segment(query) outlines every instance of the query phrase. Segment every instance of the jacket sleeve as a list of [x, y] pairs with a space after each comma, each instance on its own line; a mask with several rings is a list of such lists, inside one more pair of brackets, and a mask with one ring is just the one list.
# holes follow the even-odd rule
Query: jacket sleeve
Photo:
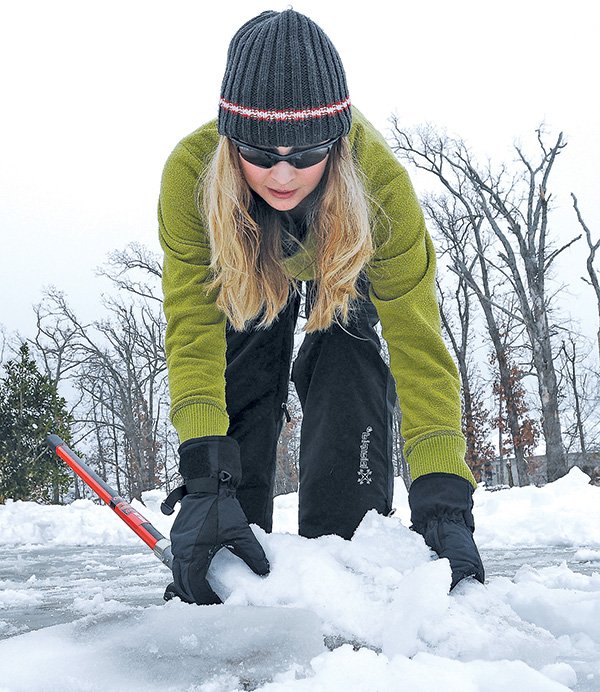
[[208, 235], [196, 206], [196, 188], [205, 163], [181, 142], [166, 161], [162, 177], [158, 213], [160, 242], [164, 252], [163, 277], [164, 310], [167, 321], [165, 342], [171, 400], [171, 419], [181, 441], [204, 435], [225, 435], [229, 424], [225, 402], [226, 319], [215, 303], [216, 293], [207, 289], [211, 278], [210, 265], [210, 245]]
[[402, 434], [405, 440], [405, 452], [413, 480], [422, 475], [435, 472], [451, 473], [464, 477], [476, 486], [472, 473], [464, 460], [466, 447], [461, 427], [461, 407], [460, 382], [456, 366], [442, 338], [440, 318], [435, 286], [436, 260], [433, 244], [426, 227], [423, 214], [408, 175], [383, 138], [361, 115], [357, 114], [356, 136], [353, 143], [355, 154], [364, 174], [368, 191], [372, 199], [374, 217], [375, 255], [368, 269], [372, 299], [381, 320], [382, 332], [390, 353], [390, 367], [395, 380], [402, 414]]

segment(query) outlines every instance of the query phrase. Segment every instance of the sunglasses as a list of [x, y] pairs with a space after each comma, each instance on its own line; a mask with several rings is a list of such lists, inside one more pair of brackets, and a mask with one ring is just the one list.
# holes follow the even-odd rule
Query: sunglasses
[[279, 154], [241, 142], [235, 139], [231, 138], [231, 140], [235, 145], [241, 157], [250, 164], [263, 168], [271, 168], [283, 160], [298, 169], [304, 169], [315, 165], [323, 161], [327, 156], [338, 139], [332, 140], [309, 148], [283, 155]]

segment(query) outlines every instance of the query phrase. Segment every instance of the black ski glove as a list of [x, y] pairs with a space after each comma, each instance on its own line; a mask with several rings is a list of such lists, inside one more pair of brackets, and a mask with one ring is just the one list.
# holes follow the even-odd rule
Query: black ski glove
[[473, 487], [467, 480], [457, 475], [444, 473], [431, 473], [417, 478], [409, 488], [409, 503], [411, 510], [412, 529], [422, 535], [427, 545], [437, 553], [439, 557], [448, 559], [452, 570], [451, 590], [464, 578], [472, 576], [483, 584], [485, 577], [484, 568], [477, 548], [473, 538], [474, 522], [472, 513], [473, 501]]
[[171, 537], [173, 557], [173, 581], [165, 591], [165, 601], [176, 596], [185, 602], [205, 605], [221, 603], [220, 599], [208, 583], [206, 576], [212, 559], [221, 547], [226, 547], [243, 560], [256, 573], [263, 576], [269, 573], [269, 564], [262, 548], [249, 526], [245, 515], [235, 495], [235, 490], [241, 479], [240, 450], [237, 442], [233, 437], [219, 436], [207, 436], [186, 441], [179, 448], [180, 468], [185, 484], [171, 493], [160, 508], [166, 514], [171, 514], [177, 501], [181, 500], [181, 508], [171, 530]]

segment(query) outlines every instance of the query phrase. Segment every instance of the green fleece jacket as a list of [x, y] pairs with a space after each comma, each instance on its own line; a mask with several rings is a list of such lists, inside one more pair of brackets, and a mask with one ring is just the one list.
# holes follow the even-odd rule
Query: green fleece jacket
[[[461, 430], [460, 385], [456, 367], [442, 339], [435, 285], [435, 253], [421, 210], [407, 173], [385, 141], [357, 109], [353, 108], [353, 122], [349, 137], [356, 159], [364, 174], [368, 192], [379, 209], [373, 225], [375, 256], [366, 269], [371, 286], [371, 298], [379, 314], [400, 402], [405, 452], [413, 479], [431, 472], [454, 473], [476, 484], [464, 460], [465, 442]], [[210, 245], [208, 233], [196, 206], [197, 181], [214, 154], [219, 138], [214, 120], [195, 131], [178, 144], [165, 164], [159, 200], [159, 233], [164, 254], [163, 275], [164, 309], [167, 320], [166, 349], [171, 401], [171, 418], [182, 442], [193, 437], [227, 434], [229, 422], [225, 401], [226, 319], [206, 286], [210, 279]], [[309, 228], [302, 251], [284, 260], [289, 275], [305, 280], [311, 278], [313, 244]]]

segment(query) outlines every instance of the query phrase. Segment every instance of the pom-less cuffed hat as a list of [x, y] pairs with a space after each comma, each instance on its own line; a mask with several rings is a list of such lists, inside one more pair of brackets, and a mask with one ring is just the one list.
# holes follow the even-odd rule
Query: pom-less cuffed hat
[[219, 106], [218, 129], [220, 134], [251, 144], [268, 147], [310, 145], [334, 139], [348, 133], [351, 125], [351, 110], [344, 69], [337, 51], [323, 30], [307, 17], [293, 10], [279, 12], [267, 11], [248, 21], [237, 31], [229, 47]]

